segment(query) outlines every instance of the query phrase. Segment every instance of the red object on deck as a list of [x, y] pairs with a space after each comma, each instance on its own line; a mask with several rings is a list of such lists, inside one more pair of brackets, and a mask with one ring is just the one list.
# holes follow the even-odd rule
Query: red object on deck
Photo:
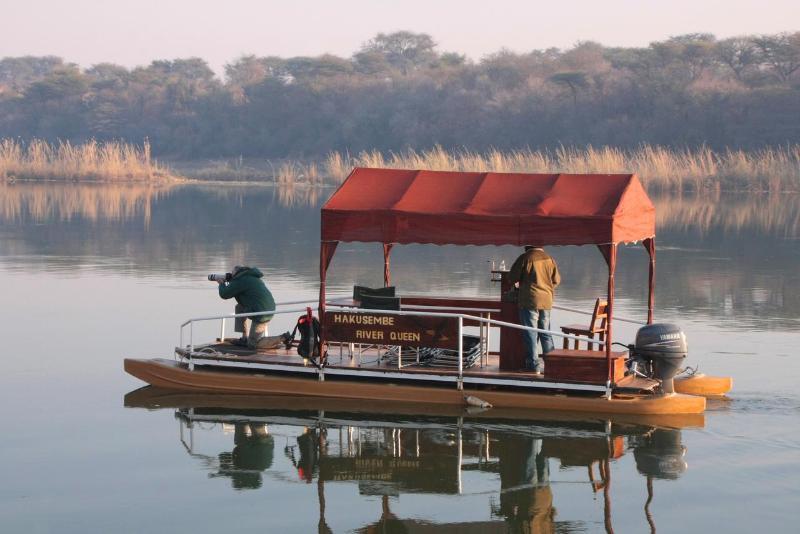
[[626, 352], [612, 351], [611, 355], [612, 367], [612, 374], [609, 378], [605, 351], [556, 349], [542, 356], [545, 363], [545, 378], [558, 381], [563, 380], [576, 380], [585, 382], [603, 384], [610, 378], [615, 383], [624, 377]]
[[615, 375], [611, 359], [614, 277], [618, 244], [642, 241], [650, 257], [649, 274], [648, 322], [653, 322], [655, 255], [655, 208], [635, 174], [545, 174], [454, 172], [418, 170], [355, 168], [322, 209], [320, 264], [320, 315], [324, 314], [326, 272], [339, 241], [376, 242], [384, 245], [384, 284], [389, 285], [389, 254], [393, 244], [421, 243], [443, 245], [597, 245], [608, 263], [608, 325], [606, 355], [609, 382], [613, 382]]

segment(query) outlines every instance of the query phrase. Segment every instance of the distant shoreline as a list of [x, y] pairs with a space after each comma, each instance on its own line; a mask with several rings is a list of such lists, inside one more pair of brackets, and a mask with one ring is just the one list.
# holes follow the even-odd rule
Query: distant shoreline
[[2, 139], [0, 143], [0, 179], [34, 181], [112, 183], [159, 183], [189, 181], [212, 183], [258, 183], [282, 186], [327, 186], [340, 184], [355, 166], [473, 172], [584, 173], [599, 174], [636, 173], [647, 189], [661, 191], [701, 191], [800, 192], [800, 145], [748, 151], [736, 150], [714, 151], [707, 148], [676, 150], [657, 146], [643, 145], [636, 149], [626, 150], [610, 147], [592, 148], [561, 147], [555, 150], [527, 150], [475, 152], [466, 150], [449, 151], [439, 147], [423, 151], [407, 150], [386, 155], [378, 151], [362, 152], [356, 155], [332, 151], [321, 161], [270, 160], [258, 158], [208, 159], [160, 163], [151, 158], [149, 143], [139, 146], [118, 142], [103, 143], [92, 141], [77, 145], [62, 143], [53, 145], [37, 139], [25, 145], [12, 139]]
[[583, 173], [599, 174], [636, 173], [648, 189], [662, 191], [727, 191], [800, 192], [800, 145], [751, 151], [731, 150], [716, 152], [707, 148], [678, 150], [655, 146], [644, 145], [634, 150], [624, 150], [611, 147], [593, 148], [562, 147], [556, 150], [531, 150], [474, 152], [470, 151], [448, 151], [438, 147], [425, 151], [405, 151], [385, 155], [378, 151], [363, 152], [353, 156], [346, 153], [332, 152], [322, 161], [308, 163], [286, 159], [277, 164], [265, 159], [243, 158], [182, 162], [176, 162], [171, 165], [181, 175], [191, 180], [225, 182], [265, 182], [280, 185], [339, 185], [355, 166], [474, 172]]

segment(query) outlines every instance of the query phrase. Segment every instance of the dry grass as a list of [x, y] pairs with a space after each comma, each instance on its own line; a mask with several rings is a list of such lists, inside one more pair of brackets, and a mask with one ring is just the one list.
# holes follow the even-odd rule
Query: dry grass
[[36, 139], [24, 144], [16, 140], [7, 138], [0, 140], [0, 177], [5, 179], [67, 181], [120, 182], [145, 182], [164, 181], [174, 178], [166, 169], [161, 168], [157, 162], [151, 158], [149, 142], [145, 142], [141, 147], [121, 142], [98, 142], [93, 140], [77, 145], [66, 142], [52, 144]]
[[323, 167], [325, 172], [325, 176], [337, 183], [341, 183], [345, 179], [352, 169], [352, 159], [349, 153], [330, 152], [323, 163]]
[[276, 185], [283, 186], [298, 184], [310, 185], [314, 186], [324, 184], [316, 163], [304, 164], [296, 162], [287, 161], [280, 164], [274, 172], [274, 182]]
[[[230, 162], [207, 164], [186, 174], [198, 179], [213, 180], [271, 181], [277, 185], [323, 185], [327, 183], [341, 183], [354, 166], [483, 172], [578, 173], [636, 173], [649, 190], [690, 191], [743, 191], [800, 192], [800, 145], [766, 149], [750, 152], [735, 150], [715, 152], [707, 148], [675, 150], [657, 146], [644, 145], [634, 150], [623, 150], [611, 147], [577, 149], [568, 147], [537, 151], [528, 149], [504, 152], [494, 149], [483, 153], [465, 150], [448, 151], [438, 146], [426, 151], [408, 151], [385, 154], [378, 151], [362, 152], [354, 156], [347, 153], [331, 152], [321, 164], [284, 161], [276, 165], [267, 160], [260, 160], [257, 165], [239, 158]], [[169, 180], [175, 177], [151, 158], [149, 145], [146, 141], [141, 147], [118, 142], [100, 143], [93, 140], [78, 146], [64, 141], [54, 145], [37, 139], [26, 144], [12, 139], [1, 139], [0, 144], [0, 179], [40, 179], [57, 181], [148, 182]]]
[[355, 156], [331, 152], [324, 164], [327, 176], [334, 182], [341, 182], [354, 166], [462, 171], [486, 172], [573, 173], [636, 173], [650, 190], [694, 191], [713, 190], [758, 191], [800, 191], [800, 145], [748, 152], [731, 150], [715, 152], [707, 148], [692, 150], [674, 150], [656, 146], [643, 145], [637, 149], [628, 151], [610, 147], [580, 149], [564, 147], [553, 150], [534, 151], [529, 149], [506, 152], [493, 150], [483, 153], [468, 151], [447, 151], [440, 147], [418, 152], [413, 150], [385, 155], [377, 151], [363, 152]]
[[276, 199], [280, 205], [285, 206], [316, 205], [320, 197], [320, 186], [325, 184], [316, 164], [302, 164], [294, 162], [284, 162], [277, 169], [274, 179], [276, 186]]

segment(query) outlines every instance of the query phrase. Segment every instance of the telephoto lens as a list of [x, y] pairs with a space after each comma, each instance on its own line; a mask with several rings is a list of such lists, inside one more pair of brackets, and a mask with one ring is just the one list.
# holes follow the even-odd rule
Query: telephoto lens
[[230, 281], [232, 277], [231, 273], [225, 273], [223, 274], [209, 274], [208, 276], [208, 281], [223, 282]]

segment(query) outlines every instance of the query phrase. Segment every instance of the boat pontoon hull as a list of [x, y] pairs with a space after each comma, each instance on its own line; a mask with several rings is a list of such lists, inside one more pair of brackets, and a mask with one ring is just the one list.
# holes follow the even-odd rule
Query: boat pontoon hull
[[536, 410], [553, 410], [605, 414], [631, 414], [650, 415], [673, 414], [699, 414], [705, 410], [706, 402], [704, 397], [679, 394], [666, 395], [640, 394], [613, 395], [610, 399], [596, 393], [588, 394], [538, 393], [497, 389], [473, 389], [465, 385], [464, 389], [433, 385], [411, 385], [339, 378], [320, 381], [316, 376], [290, 376], [278, 374], [246, 372], [230, 370], [190, 369], [187, 364], [165, 359], [124, 359], [125, 371], [153, 386], [177, 390], [215, 393], [307, 396], [342, 399], [359, 399], [369, 401], [394, 401], [427, 405], [465, 405], [465, 396], [472, 395], [498, 408], [510, 408]]
[[674, 379], [674, 389], [678, 393], [708, 397], [723, 397], [732, 389], [733, 381], [732, 377], [709, 376], [700, 373], [686, 377], [678, 377]]

